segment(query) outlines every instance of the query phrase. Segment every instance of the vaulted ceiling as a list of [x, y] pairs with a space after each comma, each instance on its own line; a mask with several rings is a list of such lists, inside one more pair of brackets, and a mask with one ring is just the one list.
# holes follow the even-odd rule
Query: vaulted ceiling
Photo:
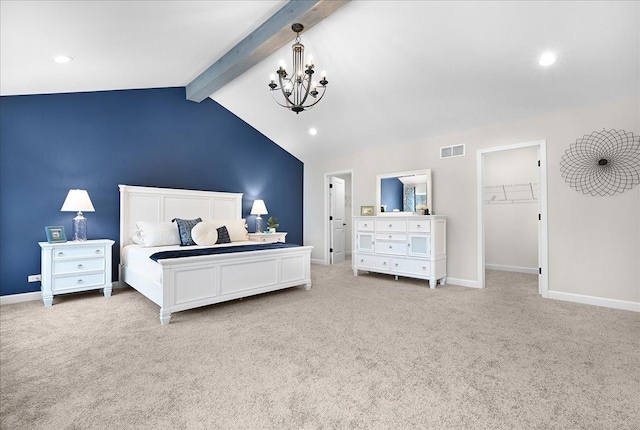
[[[326, 97], [312, 110], [297, 115], [278, 106], [272, 99], [267, 86], [281, 59], [291, 65], [291, 50], [288, 44], [213, 94], [211, 97], [303, 161], [372, 147], [412, 141], [511, 120], [640, 94], [640, 2], [596, 2], [488, 2], [352, 1], [300, 36], [307, 52], [312, 54], [319, 70], [327, 70], [329, 83]], [[38, 1], [0, 1], [0, 95], [11, 95], [185, 86], [286, 4], [286, 1]], [[538, 64], [538, 56], [546, 50], [557, 52], [558, 61], [547, 69]], [[70, 63], [56, 64], [51, 59], [60, 53], [74, 57]], [[319, 131], [314, 137], [307, 131], [313, 127]]]

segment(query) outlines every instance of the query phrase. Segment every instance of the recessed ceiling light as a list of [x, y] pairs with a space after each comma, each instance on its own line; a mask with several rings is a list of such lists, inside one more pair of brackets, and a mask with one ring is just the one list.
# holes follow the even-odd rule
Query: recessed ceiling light
[[59, 63], [67, 63], [73, 60], [73, 58], [69, 56], [63, 55], [59, 55], [53, 58], [53, 60], [54, 62]]
[[314, 136], [317, 135], [317, 129], [315, 128], [310, 128], [309, 130], [309, 134]]
[[544, 53], [540, 56], [539, 63], [540, 65], [546, 67], [551, 65], [555, 63], [557, 58], [555, 53], [549, 51]]

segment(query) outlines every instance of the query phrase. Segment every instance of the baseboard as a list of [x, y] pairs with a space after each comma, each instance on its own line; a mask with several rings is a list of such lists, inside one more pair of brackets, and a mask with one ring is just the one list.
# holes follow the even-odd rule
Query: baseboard
[[501, 271], [514, 272], [532, 274], [538, 274], [538, 268], [521, 267], [517, 266], [512, 266], [492, 264], [485, 264], [485, 268], [489, 270], [496, 270]]
[[[0, 296], [0, 306], [5, 305], [14, 304], [24, 302], [42, 300], [42, 295], [41, 291], [35, 291], [37, 292], [32, 292]], [[112, 281], [112, 289], [127, 287], [126, 284], [120, 285], [119, 281]]]
[[312, 259], [310, 260], [311, 264], [313, 264], [326, 265], [325, 261], [322, 259]]
[[446, 283], [449, 284], [473, 288], [480, 288], [477, 281], [473, 280], [460, 279], [458, 278], [447, 277], [447, 279]]
[[548, 291], [548, 298], [558, 300], [591, 305], [631, 311], [640, 312], [640, 302], [635, 302], [613, 299], [591, 296], [569, 293], [554, 291]]
[[24, 302], [40, 300], [42, 299], [42, 295], [40, 291], [32, 292], [17, 294], [0, 296], [0, 306]]

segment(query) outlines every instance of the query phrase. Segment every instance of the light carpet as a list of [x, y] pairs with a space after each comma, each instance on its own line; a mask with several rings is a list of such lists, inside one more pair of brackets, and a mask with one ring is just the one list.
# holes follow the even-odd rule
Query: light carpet
[[431, 291], [425, 281], [371, 274], [354, 277], [349, 261], [335, 266], [312, 266], [313, 290], [307, 291], [300, 287], [174, 314], [168, 327], [159, 325], [157, 306], [131, 288], [117, 289], [109, 299], [96, 292], [56, 297], [52, 308], [33, 302], [2, 306], [0, 313], [0, 428], [9, 430], [46, 429], [638, 429], [640, 424], [640, 316], [636, 313], [539, 298], [535, 275], [489, 271], [485, 290], [446, 285]]

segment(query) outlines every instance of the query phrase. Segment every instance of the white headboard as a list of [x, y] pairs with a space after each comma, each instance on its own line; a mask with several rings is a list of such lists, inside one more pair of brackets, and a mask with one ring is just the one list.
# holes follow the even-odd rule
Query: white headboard
[[135, 229], [137, 221], [170, 221], [174, 218], [192, 219], [199, 217], [203, 219], [242, 219], [242, 193], [233, 193], [175, 189], [137, 186], [119, 185], [120, 195], [120, 251], [125, 246], [132, 243], [131, 238]]

